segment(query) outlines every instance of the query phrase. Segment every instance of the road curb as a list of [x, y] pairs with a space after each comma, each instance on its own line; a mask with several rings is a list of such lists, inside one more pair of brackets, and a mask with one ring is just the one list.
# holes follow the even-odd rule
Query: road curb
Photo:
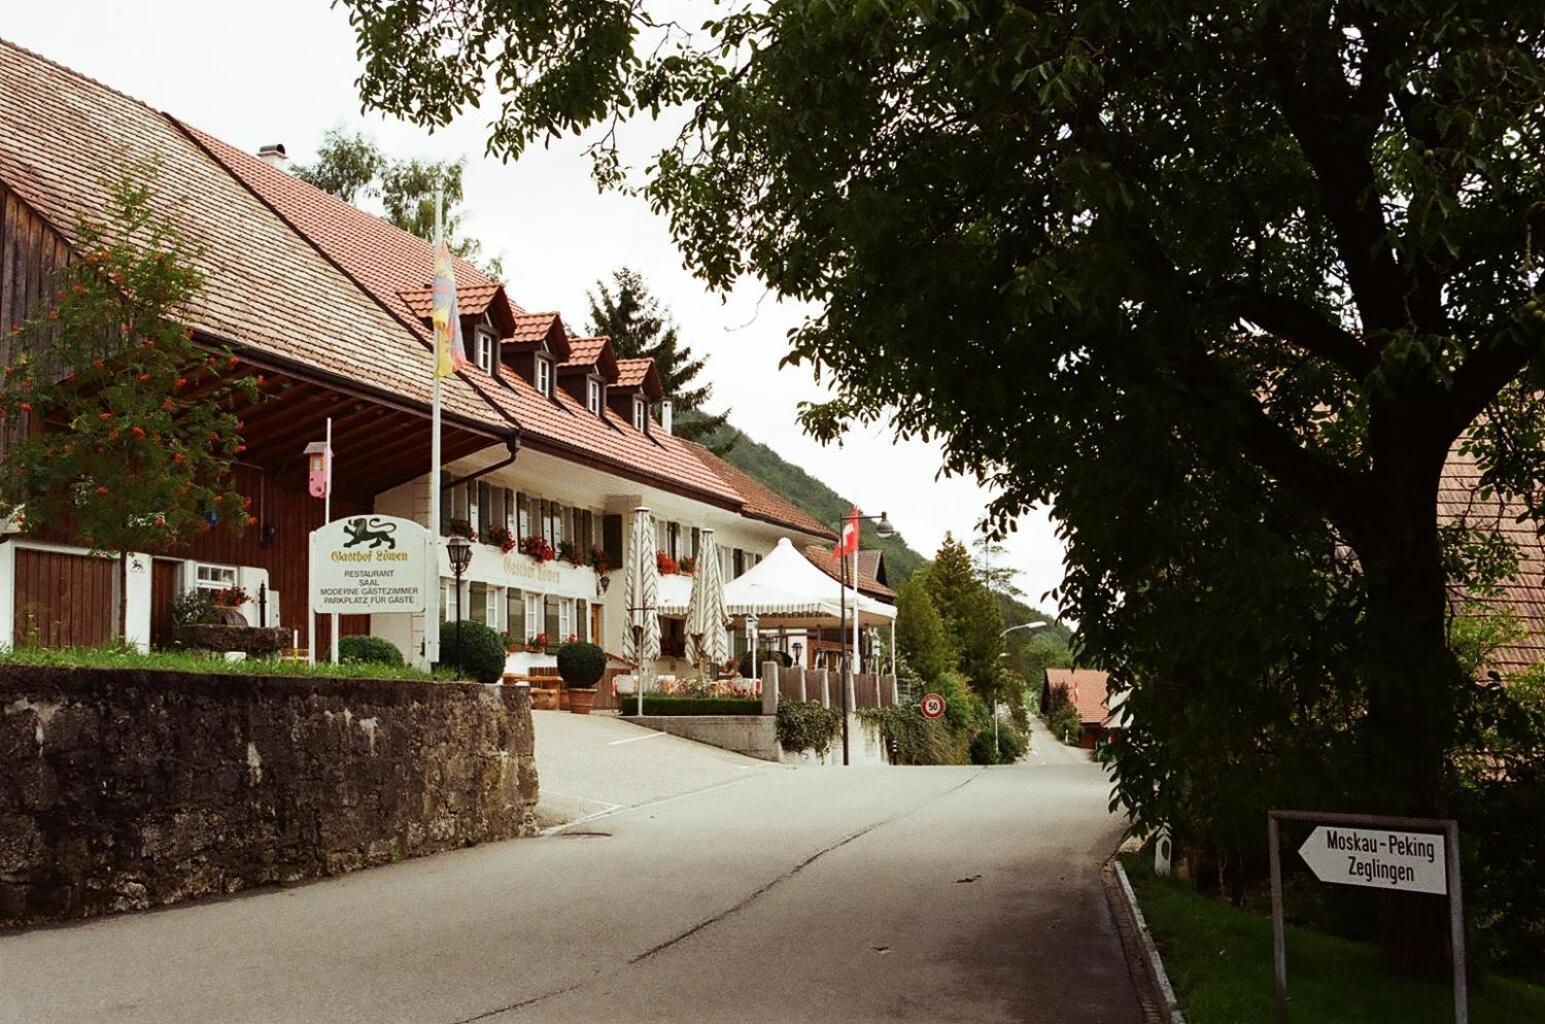
[[1129, 879], [1119, 859], [1113, 857], [1109, 863], [1113, 870], [1126, 911], [1130, 915], [1148, 974], [1164, 1005], [1163, 1018], [1171, 1024], [1185, 1024], [1185, 1019], [1155, 943], [1142, 913]]

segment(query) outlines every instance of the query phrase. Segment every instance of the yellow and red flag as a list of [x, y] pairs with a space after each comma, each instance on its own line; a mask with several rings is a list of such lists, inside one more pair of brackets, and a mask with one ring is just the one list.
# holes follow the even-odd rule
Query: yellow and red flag
[[466, 365], [459, 315], [452, 258], [447, 244], [442, 238], [436, 250], [432, 291], [432, 320], [436, 355], [433, 375], [435, 379], [445, 378]]

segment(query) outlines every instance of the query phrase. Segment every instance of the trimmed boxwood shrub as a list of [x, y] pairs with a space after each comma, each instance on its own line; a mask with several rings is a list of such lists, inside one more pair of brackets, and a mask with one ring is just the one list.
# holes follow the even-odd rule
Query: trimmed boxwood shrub
[[605, 673], [607, 658], [602, 648], [592, 643], [575, 642], [566, 644], [558, 651], [556, 657], [558, 671], [566, 686], [573, 688], [594, 688]]
[[339, 659], [341, 663], [367, 663], [400, 666], [404, 665], [404, 658], [400, 650], [390, 641], [383, 638], [366, 635], [347, 635], [339, 638]]
[[506, 664], [506, 652], [503, 638], [494, 630], [481, 623], [465, 620], [460, 624], [463, 650], [457, 651], [457, 624], [453, 621], [442, 623], [440, 660], [436, 665], [451, 667], [481, 683], [489, 684], [501, 682]]
[[[644, 716], [729, 715], [760, 715], [762, 711], [761, 701], [756, 699], [679, 697], [645, 694], [644, 699]], [[637, 695], [626, 695], [619, 700], [621, 715], [632, 716], [637, 714], [638, 700]]]
[[752, 664], [750, 651], [741, 656], [737, 665], [738, 671], [741, 676], [747, 678], [759, 678], [761, 665], [767, 661], [777, 661], [781, 666], [786, 668], [792, 666], [792, 658], [782, 651], [763, 650], [758, 652], [755, 665]]

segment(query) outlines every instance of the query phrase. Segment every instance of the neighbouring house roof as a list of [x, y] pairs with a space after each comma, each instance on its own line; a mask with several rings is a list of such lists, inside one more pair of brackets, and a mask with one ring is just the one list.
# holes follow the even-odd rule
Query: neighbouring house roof
[[1460, 453], [1456, 444], [1440, 477], [1438, 507], [1440, 522], [1461, 522], [1471, 527], [1496, 532], [1517, 547], [1518, 573], [1493, 596], [1473, 599], [1493, 611], [1512, 613], [1526, 634], [1522, 638], [1493, 652], [1482, 670], [1491, 669], [1505, 676], [1545, 661], [1545, 541], [1531, 520], [1518, 521], [1522, 506], [1495, 493], [1489, 498], [1482, 497], [1480, 470], [1472, 456]]
[[806, 534], [834, 540], [836, 535], [827, 527], [793, 503], [745, 472], [696, 442], [678, 439], [678, 443], [693, 453], [702, 464], [741, 494], [744, 504], [741, 513], [749, 517], [792, 528]]
[[[860, 592], [891, 603], [896, 600], [896, 591], [876, 578], [876, 570], [879, 566], [879, 551], [859, 550], [859, 560], [858, 585]], [[834, 579], [841, 579], [841, 570], [831, 555], [831, 548], [824, 545], [812, 544], [804, 547], [803, 551], [807, 559]]]
[[[176, 122], [140, 102], [12, 44], [0, 40], [0, 179], [68, 239], [75, 238], [81, 220], [107, 220], [111, 185], [131, 172], [147, 175], [161, 207], [202, 251], [195, 261], [205, 280], [204, 292], [184, 316], [191, 327], [243, 349], [280, 358], [289, 369], [310, 367], [324, 376], [380, 389], [427, 408], [430, 399], [429, 354], [385, 310], [364, 301], [351, 281], [230, 174]], [[510, 424], [461, 380], [443, 389], [446, 413], [503, 432]]]
[[1108, 701], [1108, 673], [1103, 670], [1047, 668], [1045, 672], [1045, 684], [1049, 691], [1062, 686], [1066, 686], [1069, 701], [1077, 708], [1081, 724], [1104, 725], [1110, 716]]

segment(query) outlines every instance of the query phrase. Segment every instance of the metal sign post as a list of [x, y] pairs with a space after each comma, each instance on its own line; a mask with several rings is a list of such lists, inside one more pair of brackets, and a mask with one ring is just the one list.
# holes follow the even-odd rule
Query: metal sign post
[[1299, 849], [1300, 857], [1320, 881], [1408, 893], [1447, 894], [1450, 912], [1455, 1023], [1468, 1024], [1466, 959], [1457, 821], [1451, 820], [1273, 810], [1268, 812], [1268, 826], [1276, 1024], [1289, 1024], [1279, 822], [1294, 821], [1317, 826]]

